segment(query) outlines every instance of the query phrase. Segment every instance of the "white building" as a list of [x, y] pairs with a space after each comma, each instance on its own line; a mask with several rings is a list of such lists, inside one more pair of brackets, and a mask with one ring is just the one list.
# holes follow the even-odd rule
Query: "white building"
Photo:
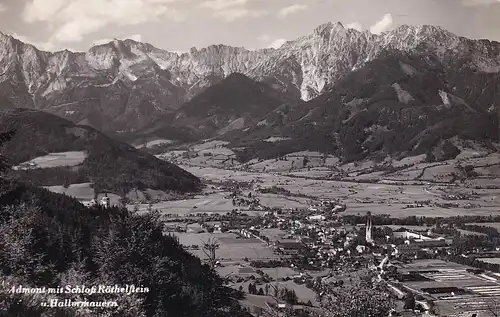
[[373, 237], [373, 230], [372, 217], [370, 212], [368, 212], [367, 215], [366, 235], [366, 242], [368, 243], [372, 243], [374, 242]]

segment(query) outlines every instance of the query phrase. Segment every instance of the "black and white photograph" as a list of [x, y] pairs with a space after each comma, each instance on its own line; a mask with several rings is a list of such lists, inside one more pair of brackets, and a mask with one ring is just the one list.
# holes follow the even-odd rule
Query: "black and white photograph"
[[474, 317], [500, 317], [500, 0], [0, 0], [0, 317]]

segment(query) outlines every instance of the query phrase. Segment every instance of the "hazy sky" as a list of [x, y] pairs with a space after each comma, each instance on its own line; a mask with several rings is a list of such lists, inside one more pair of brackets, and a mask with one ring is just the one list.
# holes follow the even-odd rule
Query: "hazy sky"
[[71, 50], [87, 50], [92, 44], [116, 38], [130, 38], [150, 43], [158, 47], [172, 51], [185, 51], [194, 46], [199, 48], [214, 44], [225, 44], [250, 48], [259, 48], [279, 45], [285, 40], [290, 40], [310, 33], [318, 25], [327, 22], [340, 22], [347, 26], [359, 29], [368, 29], [375, 33], [392, 29], [402, 24], [427, 24], [440, 25], [459, 35], [475, 38], [484, 38], [500, 41], [500, 0], [0, 0], [0, 31], [13, 35], [42, 49], [51, 51], [67, 48]]

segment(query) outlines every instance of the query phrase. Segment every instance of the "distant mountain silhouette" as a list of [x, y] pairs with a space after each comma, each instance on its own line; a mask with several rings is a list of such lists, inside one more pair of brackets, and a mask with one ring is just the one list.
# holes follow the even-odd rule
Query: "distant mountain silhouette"
[[181, 106], [176, 112], [162, 116], [149, 126], [133, 133], [138, 139], [142, 138], [151, 139], [157, 138], [191, 140], [204, 139], [234, 131], [239, 131], [248, 126], [256, 123], [270, 112], [284, 102], [283, 97], [273, 89], [264, 84], [256, 82], [242, 74], [233, 73], [218, 83], [206, 89], [189, 101]]

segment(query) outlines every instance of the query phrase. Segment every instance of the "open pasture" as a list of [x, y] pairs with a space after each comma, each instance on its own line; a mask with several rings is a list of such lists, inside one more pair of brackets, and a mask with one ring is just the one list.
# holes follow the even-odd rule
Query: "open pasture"
[[[447, 217], [459, 215], [490, 215], [498, 212], [499, 199], [500, 195], [496, 194], [494, 190], [482, 191], [481, 201], [475, 201], [481, 206], [468, 209], [461, 207], [467, 202], [458, 200], [459, 207], [445, 208], [434, 206], [428, 206], [420, 208], [412, 208], [404, 209], [408, 204], [412, 204], [416, 201], [425, 201], [430, 200], [431, 204], [437, 202], [441, 203], [445, 202], [441, 197], [443, 193], [434, 187], [430, 188], [426, 185], [397, 185], [378, 183], [362, 183], [339, 181], [318, 180], [290, 177], [273, 173], [264, 173], [233, 171], [208, 167], [204, 168], [183, 166], [187, 170], [199, 177], [216, 181], [231, 180], [251, 182], [253, 180], [263, 187], [280, 186], [294, 194], [303, 194], [320, 199], [339, 199], [347, 205], [347, 209], [343, 214], [364, 214], [369, 211], [375, 214], [389, 214], [395, 217], [420, 216], [437, 217]], [[264, 205], [270, 202], [266, 201]]]
[[91, 186], [91, 183], [82, 183], [78, 184], [71, 184], [67, 189], [62, 186], [48, 186], [44, 187], [52, 192], [59, 193], [63, 193], [69, 196], [75, 197], [75, 198], [83, 200], [90, 200], [94, 198], [94, 190]]
[[142, 142], [136, 142], [132, 144], [135, 148], [144, 148], [142, 147], [150, 148], [161, 145], [167, 145], [175, 143], [176, 142], [172, 140], [162, 139], [153, 139], [155, 140], [151, 140]]
[[281, 279], [285, 277], [292, 277], [298, 275], [298, 272], [297, 272], [291, 268], [287, 267], [278, 267], [276, 268], [261, 268], [262, 271], [266, 274], [275, 279]]
[[82, 164], [85, 159], [86, 159], [87, 155], [84, 151], [67, 151], [69, 152], [52, 153], [32, 159], [32, 160], [25, 162], [14, 168], [15, 169], [21, 166], [26, 166], [29, 168], [46, 168], [66, 166], [76, 166]]

